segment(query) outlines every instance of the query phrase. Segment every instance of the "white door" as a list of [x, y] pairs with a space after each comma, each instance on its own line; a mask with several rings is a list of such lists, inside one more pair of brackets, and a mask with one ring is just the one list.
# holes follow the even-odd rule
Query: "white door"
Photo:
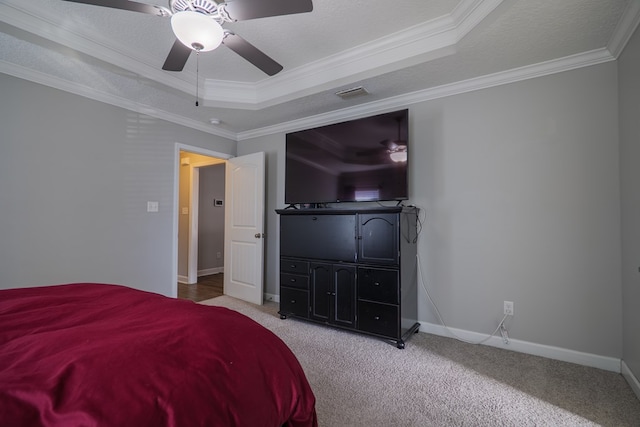
[[265, 158], [264, 152], [260, 152], [227, 160], [226, 169], [225, 211], [224, 294], [256, 304], [262, 305], [263, 300], [264, 198]]

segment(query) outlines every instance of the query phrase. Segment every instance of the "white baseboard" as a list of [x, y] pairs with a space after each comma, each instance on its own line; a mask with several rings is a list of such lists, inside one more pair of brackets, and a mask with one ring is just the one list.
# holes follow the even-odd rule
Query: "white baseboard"
[[275, 302], [279, 303], [280, 301], [280, 296], [275, 294], [264, 293], [264, 301]]
[[629, 384], [636, 395], [640, 400], [640, 382], [638, 379], [629, 368], [623, 360], [621, 363], [621, 372], [623, 376]]
[[[505, 344], [501, 337], [493, 336], [482, 344], [486, 345], [501, 348], [508, 350], [534, 355], [601, 369], [618, 373], [621, 373], [621, 359], [580, 352], [563, 348], [534, 343], [512, 339], [509, 340], [509, 344]], [[466, 341], [474, 342], [478, 342], [486, 338], [486, 335], [459, 329], [451, 328], [446, 328], [441, 325], [432, 324], [427, 322], [420, 322], [421, 326], [419, 331], [446, 337], [460, 338]]]
[[[223, 267], [215, 267], [217, 268], [212, 268], [208, 269], [198, 270], [197, 275], [198, 277], [221, 273], [225, 272]], [[190, 284], [188, 276], [180, 275], [177, 276], [177, 280], [179, 283], [186, 284]]]
[[224, 272], [224, 267], [216, 267], [207, 269], [199, 270], [198, 269], [197, 275], [198, 277], [203, 276], [222, 273]]

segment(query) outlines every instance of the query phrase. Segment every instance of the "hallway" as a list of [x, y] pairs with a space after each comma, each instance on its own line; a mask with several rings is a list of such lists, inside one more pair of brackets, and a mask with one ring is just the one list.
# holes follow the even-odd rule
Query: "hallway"
[[178, 283], [178, 298], [183, 299], [188, 299], [197, 302], [217, 297], [223, 295], [223, 290], [224, 274], [221, 273], [199, 277], [196, 284], [188, 284]]

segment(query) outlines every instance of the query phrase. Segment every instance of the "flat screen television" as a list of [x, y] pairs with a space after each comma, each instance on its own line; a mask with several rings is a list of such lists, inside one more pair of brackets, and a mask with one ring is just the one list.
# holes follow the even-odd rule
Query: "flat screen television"
[[286, 135], [285, 192], [285, 203], [289, 205], [314, 205], [341, 202], [386, 201], [398, 201], [408, 199], [408, 109], [397, 111], [290, 133]]

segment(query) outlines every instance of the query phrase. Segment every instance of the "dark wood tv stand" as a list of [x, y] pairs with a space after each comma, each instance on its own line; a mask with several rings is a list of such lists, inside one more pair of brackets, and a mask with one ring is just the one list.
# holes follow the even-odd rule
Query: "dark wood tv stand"
[[404, 207], [377, 207], [369, 209], [284, 209], [275, 211], [280, 215], [280, 314], [282, 319], [293, 317], [374, 336], [393, 342], [401, 350], [412, 334], [418, 331], [417, 312], [417, 261], [416, 257], [417, 209]]

